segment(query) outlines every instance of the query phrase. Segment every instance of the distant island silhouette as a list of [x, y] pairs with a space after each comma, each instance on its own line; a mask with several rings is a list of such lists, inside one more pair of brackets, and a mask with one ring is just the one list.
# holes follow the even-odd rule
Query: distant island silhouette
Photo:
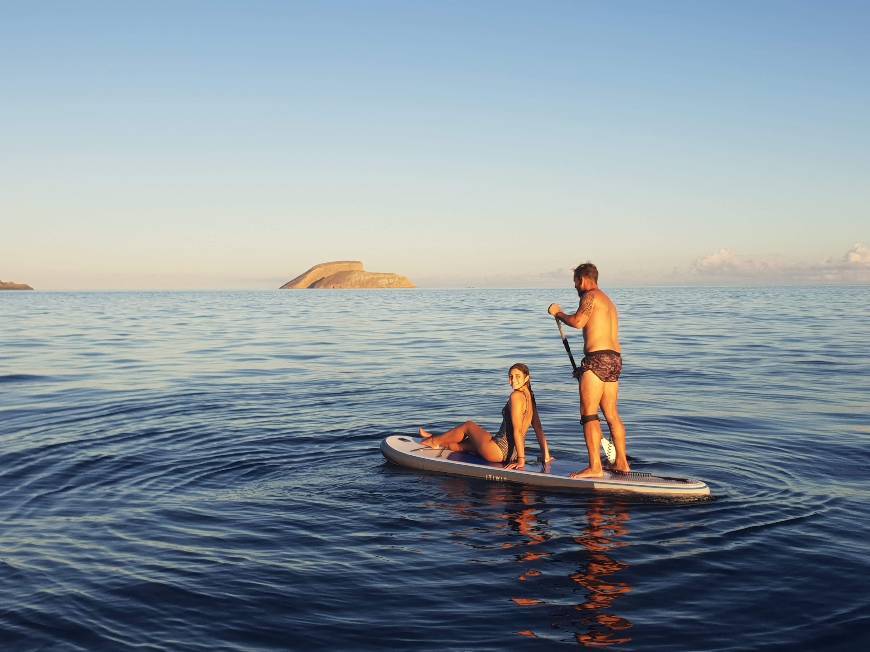
[[26, 284], [8, 281], [4, 281], [0, 280], [0, 290], [33, 290], [33, 288]]
[[363, 263], [359, 261], [335, 261], [318, 264], [283, 285], [278, 289], [385, 289], [412, 288], [416, 287], [407, 277], [391, 273], [366, 272], [363, 268]]

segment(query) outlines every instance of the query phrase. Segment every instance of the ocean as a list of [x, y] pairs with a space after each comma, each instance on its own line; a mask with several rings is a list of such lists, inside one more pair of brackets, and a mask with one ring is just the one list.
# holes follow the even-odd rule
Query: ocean
[[[70, 650], [545, 650], [589, 647], [628, 650], [870, 650], [870, 288], [604, 288], [619, 305], [625, 366], [619, 392], [633, 470], [700, 478], [710, 485], [714, 499], [694, 502], [646, 501], [611, 495], [568, 495], [411, 471], [385, 463], [377, 445], [387, 434], [414, 434], [419, 426], [439, 432], [470, 418], [495, 431], [508, 393], [507, 369], [515, 361], [528, 363], [545, 432], [556, 457], [584, 463], [576, 384], [547, 304], [577, 305], [569, 284], [554, 290], [484, 290], [0, 293], [0, 650]], [[580, 358], [582, 339], [572, 330], [572, 346]]]

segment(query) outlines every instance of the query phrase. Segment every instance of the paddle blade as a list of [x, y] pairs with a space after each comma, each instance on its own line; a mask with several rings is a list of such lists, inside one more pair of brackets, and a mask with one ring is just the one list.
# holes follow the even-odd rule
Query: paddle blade
[[616, 450], [614, 445], [611, 440], [602, 436], [601, 443], [602, 450], [608, 461], [612, 466], [616, 461]]

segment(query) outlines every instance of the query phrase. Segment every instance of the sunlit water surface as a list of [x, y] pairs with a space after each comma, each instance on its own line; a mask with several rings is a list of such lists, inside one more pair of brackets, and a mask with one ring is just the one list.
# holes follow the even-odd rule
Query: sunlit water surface
[[516, 360], [530, 365], [543, 423], [557, 457], [582, 461], [576, 386], [547, 304], [577, 305], [571, 290], [467, 290], [156, 293], [3, 293], [0, 297], [0, 645], [5, 650], [263, 650], [267, 649], [544, 650], [590, 646], [635, 650], [870, 650], [870, 293], [866, 287], [798, 289], [619, 289], [611, 292], [621, 311], [625, 369], [620, 390], [634, 469], [698, 477], [710, 483], [716, 499], [699, 503], [650, 503], [604, 495], [562, 495], [403, 470], [384, 462], [377, 445], [388, 434], [445, 429], [470, 417], [495, 430], [508, 390], [506, 370]]

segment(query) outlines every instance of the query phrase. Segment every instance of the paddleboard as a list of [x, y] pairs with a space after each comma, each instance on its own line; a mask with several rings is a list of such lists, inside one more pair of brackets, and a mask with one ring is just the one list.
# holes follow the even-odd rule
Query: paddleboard
[[453, 452], [446, 449], [435, 449], [423, 446], [420, 439], [402, 435], [385, 437], [379, 448], [386, 459], [401, 466], [421, 470], [480, 479], [485, 481], [514, 483], [545, 490], [584, 492], [617, 492], [668, 497], [704, 497], [710, 495], [709, 487], [702, 481], [688, 478], [655, 476], [651, 474], [634, 472], [627, 474], [606, 471], [603, 478], [570, 478], [569, 474], [578, 470], [578, 463], [556, 459], [551, 465], [548, 472], [542, 470], [541, 464], [528, 464], [524, 470], [506, 470], [501, 463], [490, 463], [475, 454]]

